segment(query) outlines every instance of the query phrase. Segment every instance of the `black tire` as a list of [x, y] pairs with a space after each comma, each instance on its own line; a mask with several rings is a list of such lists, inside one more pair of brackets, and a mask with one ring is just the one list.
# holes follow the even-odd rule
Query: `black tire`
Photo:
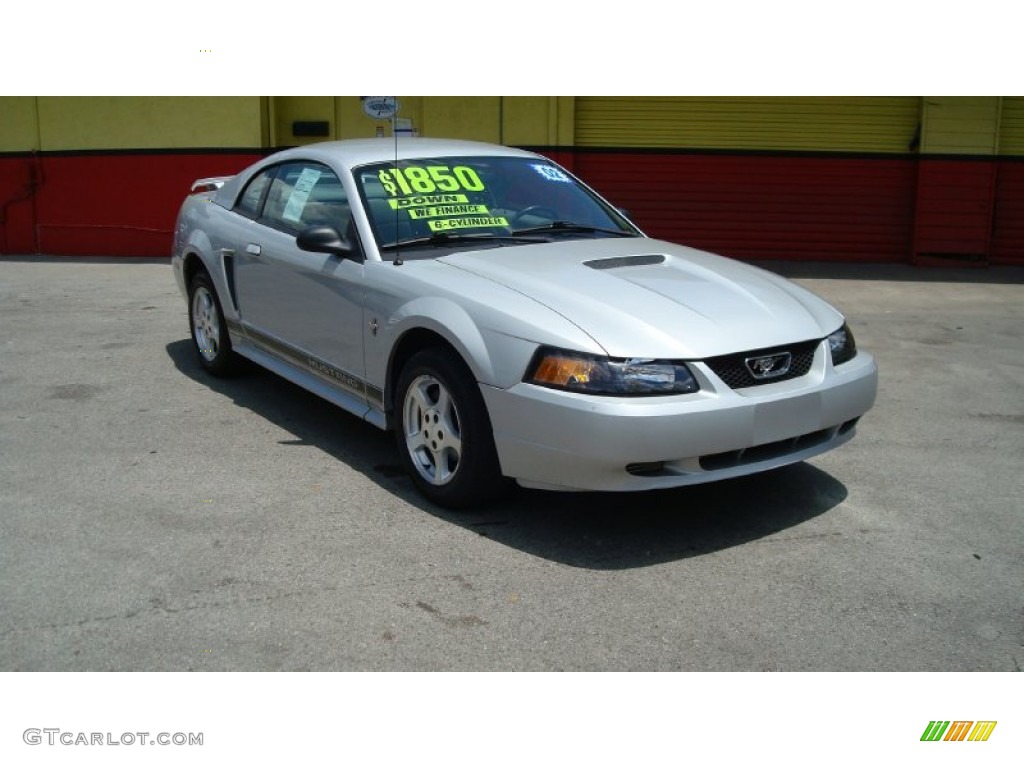
[[395, 402], [396, 415], [394, 432], [402, 461], [421, 493], [431, 501], [441, 506], [456, 509], [479, 504], [490, 499], [505, 487], [495, 449], [492, 430], [486, 407], [473, 376], [463, 361], [450, 351], [442, 348], [428, 348], [414, 354], [406, 363], [399, 376]]
[[189, 321], [194, 350], [202, 367], [215, 376], [224, 377], [232, 375], [238, 371], [238, 359], [233, 351], [222, 308], [212, 281], [206, 272], [200, 271], [194, 275], [189, 287]]

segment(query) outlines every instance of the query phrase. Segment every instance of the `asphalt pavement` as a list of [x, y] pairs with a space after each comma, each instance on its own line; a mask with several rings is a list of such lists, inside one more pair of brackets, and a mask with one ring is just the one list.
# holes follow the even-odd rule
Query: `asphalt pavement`
[[165, 260], [24, 258], [0, 258], [0, 670], [1018, 670], [1024, 659], [1024, 269], [921, 270], [903, 266], [768, 264], [827, 298], [848, 315], [859, 346], [876, 354], [880, 369], [880, 396], [851, 443], [825, 456], [764, 475], [665, 492], [628, 495], [517, 491], [488, 508], [455, 514], [425, 503], [402, 472], [390, 437], [259, 368], [227, 381], [207, 377], [192, 357], [185, 306]]

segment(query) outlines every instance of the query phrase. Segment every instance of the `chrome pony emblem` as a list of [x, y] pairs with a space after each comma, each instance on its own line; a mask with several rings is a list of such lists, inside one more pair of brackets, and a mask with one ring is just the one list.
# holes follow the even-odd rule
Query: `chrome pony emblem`
[[792, 358], [791, 353], [787, 352], [777, 353], [777, 354], [758, 357], [746, 358], [745, 363], [747, 368], [753, 377], [760, 380], [775, 378], [785, 375], [790, 369]]

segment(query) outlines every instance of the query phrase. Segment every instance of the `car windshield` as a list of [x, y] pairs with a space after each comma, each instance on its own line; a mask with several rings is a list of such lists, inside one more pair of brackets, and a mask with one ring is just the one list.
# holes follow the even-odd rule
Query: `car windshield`
[[382, 257], [393, 257], [396, 250], [421, 249], [429, 251], [442, 247], [453, 248], [461, 245], [490, 246], [544, 242], [557, 239], [640, 236], [621, 214], [600, 200], [559, 167], [541, 158], [472, 156], [417, 159], [366, 165], [353, 170]]

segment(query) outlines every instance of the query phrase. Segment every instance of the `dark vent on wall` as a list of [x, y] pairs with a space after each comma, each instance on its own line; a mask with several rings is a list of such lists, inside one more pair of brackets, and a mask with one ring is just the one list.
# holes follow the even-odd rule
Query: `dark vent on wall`
[[329, 121], [294, 121], [292, 124], [292, 135], [298, 137], [329, 137]]

